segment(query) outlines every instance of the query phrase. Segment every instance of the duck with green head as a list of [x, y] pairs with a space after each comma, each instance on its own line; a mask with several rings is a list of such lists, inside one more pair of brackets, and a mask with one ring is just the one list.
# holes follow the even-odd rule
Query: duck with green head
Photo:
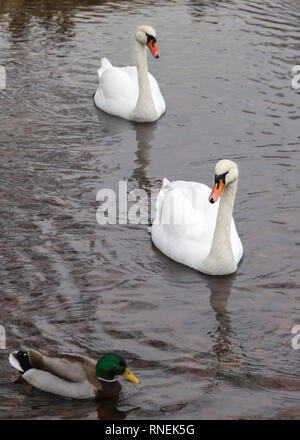
[[9, 361], [12, 366], [21, 372], [22, 376], [28, 383], [41, 390], [62, 396], [81, 399], [87, 398], [108, 399], [116, 398], [119, 394], [121, 390], [121, 385], [115, 377], [119, 375], [132, 382], [138, 384], [139, 380], [132, 374], [128, 368], [125, 360], [120, 356], [114, 353], [106, 353], [97, 361], [84, 355], [68, 353], [53, 353], [43, 350], [28, 349], [24, 351], [14, 351], [9, 356]]

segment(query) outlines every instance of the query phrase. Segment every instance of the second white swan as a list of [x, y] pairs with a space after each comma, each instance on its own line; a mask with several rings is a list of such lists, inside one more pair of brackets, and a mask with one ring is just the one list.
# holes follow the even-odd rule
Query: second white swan
[[243, 255], [243, 247], [235, 226], [232, 214], [238, 179], [238, 168], [235, 163], [224, 158], [215, 165], [215, 184], [212, 190], [207, 186], [200, 183], [180, 181], [170, 182], [165, 178], [156, 202], [156, 212], [151, 231], [152, 241], [159, 250], [172, 259], [209, 275], [225, 275], [233, 273], [237, 270], [237, 266]]
[[94, 101], [97, 107], [107, 113], [136, 122], [152, 122], [156, 120], [165, 112], [166, 104], [156, 80], [148, 71], [147, 60], [147, 46], [155, 58], [160, 57], [156, 45], [156, 32], [152, 27], [144, 25], [139, 27], [136, 31], [134, 41], [134, 51], [136, 66], [118, 67], [114, 67], [107, 58], [101, 58], [101, 66], [98, 70], [99, 84], [94, 96]]

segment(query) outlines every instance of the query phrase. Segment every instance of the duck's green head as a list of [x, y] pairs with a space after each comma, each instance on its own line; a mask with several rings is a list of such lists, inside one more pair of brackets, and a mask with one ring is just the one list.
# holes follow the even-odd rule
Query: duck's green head
[[121, 375], [130, 381], [138, 384], [139, 380], [132, 374], [128, 368], [125, 360], [121, 357], [113, 353], [107, 353], [100, 358], [96, 365], [96, 375], [98, 379], [102, 379], [106, 381], [111, 381], [115, 380], [115, 376]]

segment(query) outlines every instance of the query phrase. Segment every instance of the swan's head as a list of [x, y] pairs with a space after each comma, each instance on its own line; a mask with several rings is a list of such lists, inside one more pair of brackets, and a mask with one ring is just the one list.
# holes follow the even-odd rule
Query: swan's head
[[224, 187], [229, 185], [233, 182], [237, 180], [238, 176], [238, 168], [235, 162], [226, 159], [222, 159], [216, 164], [215, 171], [215, 184], [209, 198], [210, 203], [215, 203], [218, 199]]
[[151, 27], [147, 25], [142, 25], [144, 26], [139, 26], [135, 34], [135, 40], [140, 43], [140, 44], [145, 46], [147, 45], [150, 50], [152, 54], [155, 58], [159, 58], [159, 53], [156, 47], [156, 31]]

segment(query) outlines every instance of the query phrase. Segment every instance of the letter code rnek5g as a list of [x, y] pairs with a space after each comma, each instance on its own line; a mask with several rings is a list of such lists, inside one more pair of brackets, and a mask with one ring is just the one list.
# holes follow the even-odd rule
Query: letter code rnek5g
[[181, 424], [177, 425], [169, 424], [165, 424], [167, 425], [150, 425], [149, 428], [149, 434], [156, 435], [180, 435], [189, 434], [193, 435], [195, 432], [194, 425], [185, 425]]

